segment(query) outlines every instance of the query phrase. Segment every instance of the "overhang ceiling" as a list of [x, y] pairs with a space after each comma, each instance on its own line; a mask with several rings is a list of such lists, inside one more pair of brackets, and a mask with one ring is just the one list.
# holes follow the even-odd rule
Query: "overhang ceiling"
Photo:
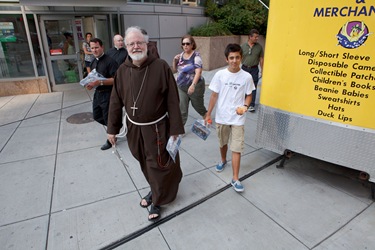
[[73, 7], [71, 6], [77, 7], [75, 6], [84, 7], [84, 6], [91, 7], [118, 7], [123, 5], [127, 3], [127, 0], [47, 0], [49, 1], [43, 0], [19, 0], [20, 5], [31, 6], [68, 6]]

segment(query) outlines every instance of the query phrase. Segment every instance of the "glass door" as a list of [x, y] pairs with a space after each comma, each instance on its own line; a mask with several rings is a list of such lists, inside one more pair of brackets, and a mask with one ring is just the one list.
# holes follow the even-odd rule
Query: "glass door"
[[82, 39], [82, 35], [78, 36], [76, 24], [76, 18], [73, 16], [41, 16], [40, 25], [44, 47], [44, 51], [46, 58], [50, 81], [52, 85], [53, 90], [59, 90], [67, 85], [71, 85], [75, 83], [78, 83], [83, 76], [83, 67], [80, 52], [79, 39]]

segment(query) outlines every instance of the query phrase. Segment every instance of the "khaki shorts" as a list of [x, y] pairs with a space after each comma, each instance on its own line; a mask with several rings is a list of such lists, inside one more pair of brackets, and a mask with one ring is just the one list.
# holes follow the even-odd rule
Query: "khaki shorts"
[[220, 148], [221, 148], [229, 143], [231, 152], [235, 152], [242, 153], [244, 148], [244, 125], [241, 126], [229, 125], [216, 124], [216, 127], [217, 135], [219, 139]]

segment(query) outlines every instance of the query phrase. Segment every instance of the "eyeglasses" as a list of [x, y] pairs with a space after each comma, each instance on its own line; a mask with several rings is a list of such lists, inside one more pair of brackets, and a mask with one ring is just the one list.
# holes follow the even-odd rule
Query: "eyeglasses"
[[186, 46], [184, 45], [188, 46], [192, 44], [191, 43], [182, 43], [182, 46]]
[[141, 42], [133, 42], [126, 45], [129, 47], [135, 47], [136, 44], [138, 47], [144, 46], [143, 45], [147, 43], [144, 41]]

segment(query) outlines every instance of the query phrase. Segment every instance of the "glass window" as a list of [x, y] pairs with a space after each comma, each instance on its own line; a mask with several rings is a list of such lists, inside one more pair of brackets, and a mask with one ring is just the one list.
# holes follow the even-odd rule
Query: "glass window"
[[206, 4], [206, 0], [198, 0], [197, 3], [198, 6], [204, 7]]
[[[0, 16], [0, 69], [0, 78], [32, 77], [36, 76], [35, 75], [33, 66], [25, 28], [23, 18], [21, 14], [5, 14]], [[36, 55], [41, 64], [41, 73], [43, 73], [38, 40], [32, 15], [27, 15], [28, 23], [34, 27], [30, 30], [33, 47], [39, 55]]]
[[78, 67], [77, 60], [72, 59], [66, 60], [61, 60], [51, 60], [53, 73], [55, 80], [55, 84], [74, 83], [79, 82], [79, 75], [77, 67]]
[[110, 17], [112, 21], [112, 28], [111, 26], [114, 35], [117, 34], [121, 34], [121, 32], [119, 28], [118, 21], [118, 15], [116, 14], [112, 14]]
[[171, 4], [175, 4], [180, 5], [182, 0], [128, 0], [128, 2], [139, 2], [152, 3], [156, 3]]
[[50, 52], [50, 56], [55, 56], [71, 54], [75, 54], [74, 42], [74, 38], [72, 28], [71, 20], [49, 20], [45, 22], [46, 32], [48, 45]]
[[184, 5], [190, 6], [193, 7], [198, 6], [199, 2], [199, 0], [183, 0], [182, 3]]

